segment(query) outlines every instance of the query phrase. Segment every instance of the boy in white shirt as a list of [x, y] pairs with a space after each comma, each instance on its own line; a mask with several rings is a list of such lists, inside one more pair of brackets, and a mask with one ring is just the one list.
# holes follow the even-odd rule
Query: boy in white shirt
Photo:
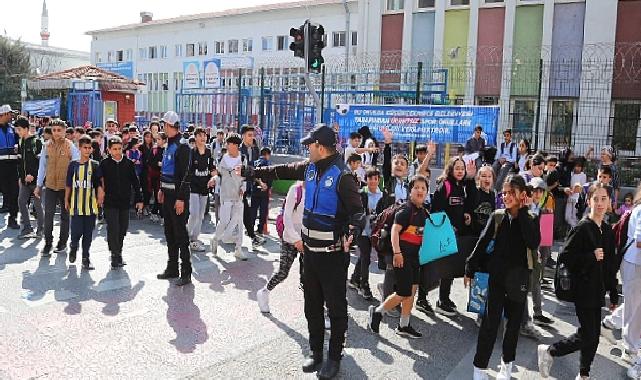
[[359, 155], [368, 152], [372, 153], [377, 151], [378, 149], [377, 147], [363, 148], [359, 148], [362, 140], [362, 135], [357, 132], [350, 133], [349, 144], [345, 149], [344, 154], [344, 159], [347, 164], [349, 157], [353, 154], [357, 154]]

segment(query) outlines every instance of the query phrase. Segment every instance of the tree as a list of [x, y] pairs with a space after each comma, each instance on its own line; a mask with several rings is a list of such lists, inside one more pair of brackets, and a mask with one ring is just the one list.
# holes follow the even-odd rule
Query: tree
[[19, 41], [12, 40], [5, 36], [0, 36], [0, 104], [9, 104], [15, 109], [19, 109], [20, 105], [21, 95], [20, 97], [22, 79], [27, 79], [30, 72], [30, 55], [24, 44]]

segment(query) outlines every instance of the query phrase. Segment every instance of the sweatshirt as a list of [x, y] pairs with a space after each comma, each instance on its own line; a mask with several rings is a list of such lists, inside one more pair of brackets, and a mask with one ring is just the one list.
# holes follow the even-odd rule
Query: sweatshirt
[[135, 203], [142, 202], [142, 196], [140, 188], [140, 184], [135, 172], [134, 163], [130, 160], [123, 156], [121, 160], [117, 161], [110, 156], [101, 162], [98, 169], [98, 176], [102, 183], [105, 192], [104, 207], [106, 208], [129, 209], [132, 190], [134, 191], [134, 195]]
[[235, 169], [237, 166], [241, 165], [242, 161], [241, 154], [236, 157], [231, 157], [227, 152], [222, 158], [218, 167], [218, 172], [221, 178], [220, 183], [220, 196], [221, 202], [230, 201], [241, 201], [242, 199], [241, 191], [245, 192], [245, 183], [244, 178], [236, 174]]
[[25, 179], [26, 175], [32, 175], [35, 179], [30, 183], [35, 185], [38, 174], [39, 160], [43, 145], [41, 140], [34, 136], [30, 136], [25, 139], [20, 139], [18, 149], [19, 159], [18, 170], [19, 178], [22, 184], [25, 184]]

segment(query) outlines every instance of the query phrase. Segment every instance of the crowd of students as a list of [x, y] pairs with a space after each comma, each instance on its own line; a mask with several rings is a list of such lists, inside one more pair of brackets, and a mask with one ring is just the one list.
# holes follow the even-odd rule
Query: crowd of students
[[[593, 161], [574, 157], [571, 151], [562, 151], [560, 158], [529, 152], [528, 141], [511, 142], [511, 131], [506, 130], [493, 167], [486, 158], [466, 160], [462, 154], [482, 150], [486, 144], [478, 127], [464, 151], [446, 164], [434, 190], [430, 189], [431, 163], [436, 153], [436, 144], [416, 145], [413, 163], [402, 153], [392, 154], [393, 133], [384, 130], [383, 163], [378, 167], [379, 145], [369, 134], [352, 133], [342, 155], [359, 188], [366, 224], [353, 241], [359, 257], [347, 285], [368, 301], [374, 300], [369, 277], [372, 251], [377, 249], [379, 269], [384, 270], [384, 280], [378, 287], [380, 304], [369, 306], [368, 328], [376, 334], [384, 316], [399, 319], [395, 333], [413, 339], [423, 335], [410, 324], [413, 307], [425, 314], [457, 315], [459, 306], [450, 299], [454, 278], [463, 278], [467, 287], [477, 271], [489, 272], [489, 292], [484, 313], [478, 319], [479, 331], [473, 378], [484, 380], [501, 319], [507, 320], [499, 379], [510, 379], [519, 335], [539, 340], [543, 338], [537, 328], [557, 322], [542, 312], [542, 288], [551, 285], [544, 275], [545, 266], [554, 266], [550, 246], [542, 246], [539, 219], [544, 214], [555, 215], [555, 237], [565, 239], [559, 258], [572, 272], [576, 311], [580, 326], [576, 334], [549, 346], [539, 346], [540, 375], [547, 376], [554, 357], [581, 350], [579, 378], [588, 378], [601, 329], [623, 328], [624, 342], [630, 361], [629, 377], [638, 379], [641, 375], [641, 209], [641, 193], [626, 194], [623, 204], [617, 205], [619, 190], [617, 169], [610, 149], [603, 148], [595, 180], [590, 183], [583, 169]], [[123, 266], [123, 241], [127, 232], [132, 204], [141, 217], [146, 216], [153, 222], [163, 223], [163, 165], [167, 164], [168, 139], [159, 120], [154, 120], [142, 130], [136, 126], [122, 126], [110, 118], [104, 129], [67, 128], [64, 121], [54, 120], [37, 134], [27, 120], [20, 117], [12, 124], [18, 137], [19, 210], [22, 218], [19, 239], [44, 238], [43, 257], [66, 252], [70, 234], [69, 260], [72, 264], [81, 249], [83, 269], [93, 269], [90, 259], [92, 235], [96, 222], [107, 224], [107, 238], [113, 270]], [[212, 211], [216, 232], [209, 244], [214, 256], [220, 243], [235, 243], [235, 258], [248, 260], [242, 248], [243, 228], [255, 248], [263, 244], [269, 208], [271, 181], [242, 175], [241, 167], [266, 167], [271, 165], [271, 150], [258, 144], [253, 126], [243, 126], [239, 133], [188, 126], [182, 134], [170, 137], [186, 147], [180, 164], [186, 168], [181, 173], [189, 187], [186, 191], [188, 250], [181, 254], [184, 272], [190, 273], [189, 251], [203, 252], [207, 249], [199, 237], [205, 217]], [[270, 293], [287, 277], [298, 254], [303, 252], [302, 238], [305, 182], [297, 182], [288, 191], [277, 230], [281, 241], [280, 266], [257, 295], [259, 310], [268, 313]], [[419, 264], [419, 253], [426, 221], [436, 211], [447, 214], [462, 251], [446, 264]], [[389, 249], [379, 250], [372, 237], [378, 218], [391, 207], [395, 207], [389, 228]], [[625, 240], [630, 242], [625, 252], [618, 252], [610, 224], [624, 215], [630, 220]], [[611, 316], [602, 321], [601, 309], [608, 291], [610, 309], [619, 314], [619, 321], [613, 322]], [[625, 309], [619, 304], [616, 274], [621, 260]], [[60, 230], [55, 250], [53, 243], [53, 220], [59, 206]], [[438, 294], [434, 308], [427, 295], [438, 287]], [[35, 233], [29, 217], [32, 211], [37, 219]], [[182, 276], [180, 286], [191, 282]], [[528, 308], [528, 294], [532, 300], [533, 309]]]

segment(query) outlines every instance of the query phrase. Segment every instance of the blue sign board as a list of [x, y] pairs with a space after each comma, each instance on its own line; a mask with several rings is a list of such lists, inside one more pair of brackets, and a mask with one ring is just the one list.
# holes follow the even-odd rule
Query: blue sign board
[[33, 116], [41, 116], [60, 117], [61, 99], [59, 98], [54, 99], [39, 100], [23, 101], [22, 104], [21, 111]]
[[100, 68], [123, 76], [129, 79], [134, 79], [133, 62], [129, 61], [127, 62], [117, 62], [99, 63], [98, 62], [96, 66]]
[[349, 138], [349, 134], [364, 126], [368, 126], [374, 137], [380, 141], [384, 140], [382, 129], [388, 129], [393, 133], [395, 142], [409, 142], [413, 141], [422, 142], [433, 141], [437, 143], [455, 143], [464, 144], [473, 134], [474, 127], [481, 125], [487, 137], [487, 144], [495, 145], [499, 119], [499, 106], [451, 106], [429, 105], [354, 105], [338, 104], [331, 112], [326, 119], [331, 123], [338, 122], [340, 138], [345, 141]]

